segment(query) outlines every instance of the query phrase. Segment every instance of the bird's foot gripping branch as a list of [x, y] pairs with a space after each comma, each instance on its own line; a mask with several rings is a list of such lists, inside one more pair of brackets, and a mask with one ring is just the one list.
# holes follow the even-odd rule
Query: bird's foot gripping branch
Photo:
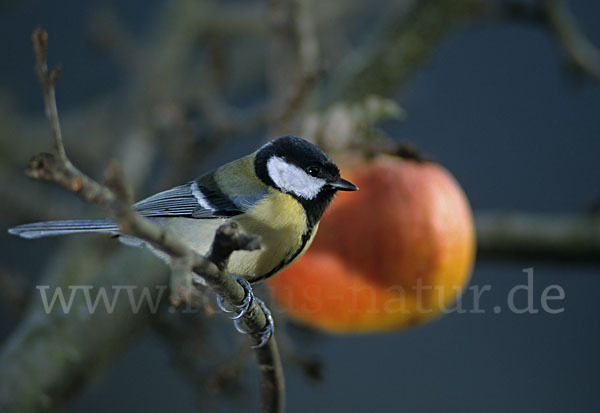
[[118, 223], [120, 233], [132, 236], [145, 242], [168, 255], [172, 270], [172, 277], [180, 288], [173, 289], [172, 302], [178, 302], [191, 296], [192, 283], [190, 277], [193, 272], [202, 278], [230, 309], [243, 305], [247, 308], [237, 321], [254, 340], [261, 379], [261, 411], [283, 411], [283, 378], [277, 345], [274, 336], [264, 334], [272, 329], [271, 315], [258, 299], [248, 300], [248, 292], [225, 270], [230, 256], [235, 250], [255, 250], [260, 248], [260, 239], [255, 236], [243, 234], [235, 223], [226, 223], [218, 229], [207, 257], [201, 255], [175, 237], [166, 229], [143, 217], [131, 208], [130, 196], [120, 168], [114, 163], [107, 168], [105, 185], [100, 184], [80, 171], [71, 163], [64, 148], [56, 103], [54, 86], [58, 78], [58, 70], [48, 71], [46, 58], [47, 54], [48, 35], [43, 29], [37, 29], [33, 35], [34, 49], [36, 57], [36, 70], [43, 89], [46, 112], [50, 125], [53, 143], [53, 153], [42, 153], [32, 158], [26, 171], [28, 177], [51, 181], [77, 194], [86, 201], [95, 203], [105, 208]]
[[[249, 334], [240, 325], [241, 318], [247, 314], [253, 302], [256, 302], [262, 310], [266, 317], [267, 323], [262, 333], [260, 342], [251, 348], [259, 348], [265, 345], [274, 333], [274, 321], [271, 313], [263, 301], [255, 297], [250, 283], [240, 276], [234, 275], [234, 279], [241, 285], [245, 292], [245, 296], [241, 304], [237, 305], [235, 311], [227, 308], [224, 304], [222, 298], [217, 295], [217, 303], [219, 308], [225, 313], [232, 314], [230, 318], [234, 321], [234, 324], [237, 331], [243, 334]], [[218, 231], [220, 231], [226, 226], [221, 226]]]

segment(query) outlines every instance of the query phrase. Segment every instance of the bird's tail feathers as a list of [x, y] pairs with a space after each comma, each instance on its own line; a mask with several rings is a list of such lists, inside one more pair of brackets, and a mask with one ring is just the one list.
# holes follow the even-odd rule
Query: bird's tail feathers
[[102, 233], [115, 235], [119, 235], [119, 227], [113, 220], [107, 219], [89, 219], [85, 220], [74, 220], [50, 221], [33, 223], [16, 226], [8, 229], [8, 233], [29, 239], [79, 233]]

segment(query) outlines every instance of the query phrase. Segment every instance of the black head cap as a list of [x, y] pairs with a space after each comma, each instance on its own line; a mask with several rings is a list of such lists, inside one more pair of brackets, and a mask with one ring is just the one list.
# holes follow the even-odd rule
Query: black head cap
[[273, 185], [273, 182], [267, 171], [267, 162], [273, 156], [280, 157], [288, 163], [296, 166], [305, 171], [312, 167], [319, 168], [319, 172], [320, 177], [334, 179], [339, 179], [339, 169], [329, 156], [313, 144], [301, 138], [291, 135], [287, 135], [273, 140], [262, 147], [258, 152], [256, 156], [255, 167], [258, 176], [269, 185]]

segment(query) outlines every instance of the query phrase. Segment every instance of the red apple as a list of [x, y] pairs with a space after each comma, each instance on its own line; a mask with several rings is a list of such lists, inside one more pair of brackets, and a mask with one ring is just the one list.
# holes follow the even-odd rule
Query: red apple
[[361, 189], [357, 192], [339, 193], [321, 221], [320, 228], [312, 246], [298, 262], [268, 281], [269, 288], [278, 304], [294, 319], [314, 327], [336, 332], [359, 332], [396, 329], [425, 322], [451, 306], [468, 282], [474, 261], [475, 243], [473, 219], [467, 199], [457, 182], [446, 169], [432, 162], [424, 162], [388, 156], [382, 156], [343, 173]]

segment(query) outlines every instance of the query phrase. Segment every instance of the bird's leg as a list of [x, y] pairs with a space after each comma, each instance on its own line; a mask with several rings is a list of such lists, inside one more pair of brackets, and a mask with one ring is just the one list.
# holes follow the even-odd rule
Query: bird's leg
[[[246, 314], [253, 300], [255, 299], [252, 288], [249, 282], [242, 277], [234, 274], [233, 277], [241, 286], [244, 290], [245, 294], [244, 298], [241, 304], [236, 306], [237, 311], [233, 316], [229, 317], [234, 320], [237, 320]], [[226, 308], [223, 303], [222, 298], [217, 294], [217, 305], [223, 312], [228, 313], [233, 313], [234, 311]]]
[[[233, 275], [234, 279], [241, 285], [245, 292], [245, 295], [242, 303], [236, 307], [237, 311], [230, 318], [234, 320], [234, 326], [241, 334], [249, 334], [240, 327], [240, 318], [246, 314], [252, 303], [252, 301], [255, 301], [265, 314], [267, 323], [264, 329], [261, 333], [261, 339], [259, 343], [251, 348], [259, 348], [265, 345], [272, 335], [274, 331], [274, 322], [271, 311], [268, 308], [263, 301], [255, 297], [251, 286], [247, 280], [238, 275]], [[226, 308], [221, 297], [217, 294], [217, 305], [224, 313], [234, 313], [234, 310]]]
[[[266, 323], [265, 327], [261, 333], [261, 339], [259, 343], [251, 347], [255, 349], [263, 347], [268, 341], [273, 334], [274, 330], [274, 322], [271, 311], [268, 308], [263, 301], [255, 297], [254, 298], [255, 302], [257, 303], [264, 313], [266, 318]], [[249, 334], [244, 330], [243, 330], [239, 324], [240, 319], [235, 319], [234, 324], [235, 328], [242, 334]]]

